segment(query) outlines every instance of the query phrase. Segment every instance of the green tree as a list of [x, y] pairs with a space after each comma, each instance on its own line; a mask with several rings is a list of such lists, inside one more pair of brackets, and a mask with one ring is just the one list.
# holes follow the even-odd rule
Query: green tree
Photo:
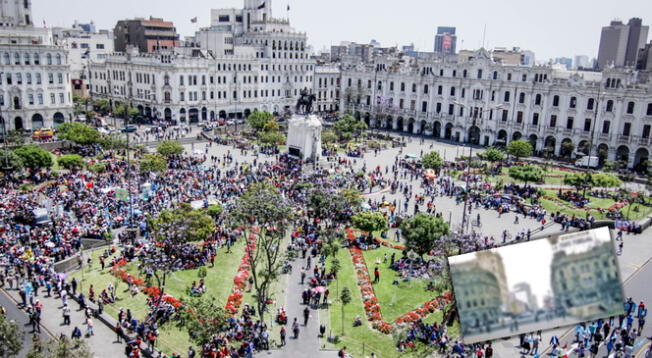
[[151, 216], [148, 220], [148, 229], [155, 244], [146, 257], [141, 260], [144, 269], [152, 273], [161, 291], [158, 300], [162, 299], [167, 277], [173, 270], [173, 263], [180, 257], [187, 248], [187, 244], [193, 242], [202, 242], [208, 239], [213, 233], [215, 226], [213, 219], [200, 210], [194, 210], [189, 204], [183, 203], [173, 210], [163, 210], [157, 217]]
[[571, 157], [572, 154], [575, 148], [575, 144], [572, 141], [568, 140], [567, 141], [563, 141], [561, 144], [560, 152], [560, 156]]
[[94, 355], [87, 343], [85, 339], [70, 339], [63, 335], [56, 341], [48, 344], [46, 356], [48, 358], [68, 358], [72, 357], [79, 358], [93, 358]]
[[278, 123], [274, 120], [270, 120], [265, 123], [262, 129], [266, 132], [278, 132], [280, 129], [280, 127]]
[[78, 122], [66, 122], [57, 128], [57, 136], [60, 138], [65, 139], [80, 145], [88, 145], [98, 143], [100, 143], [101, 139], [101, 134], [96, 130], [82, 123]]
[[21, 130], [10, 130], [8, 131], [7, 140], [8, 142], [17, 145], [23, 145], [25, 141], [25, 133]]
[[338, 140], [338, 136], [331, 130], [324, 130], [323, 132], [322, 130], [321, 137], [322, 143], [328, 144], [329, 143], [333, 143], [337, 141]]
[[507, 150], [509, 154], [519, 159], [521, 158], [528, 157], [532, 155], [533, 149], [531, 143], [525, 140], [519, 139], [520, 140], [515, 140], [509, 143]]
[[183, 153], [185, 149], [178, 141], [170, 140], [161, 141], [157, 147], [157, 152], [161, 155], [166, 157], [170, 157], [179, 155]]
[[588, 172], [584, 173], [570, 173], [565, 175], [563, 181], [564, 185], [569, 185], [575, 187], [577, 191], [581, 190], [583, 188], [588, 188], [593, 184], [591, 176], [591, 173]]
[[438, 152], [431, 152], [423, 156], [422, 160], [421, 160], [424, 168], [429, 169], [437, 170], [443, 166], [444, 165], [444, 161], [443, 159]]
[[15, 321], [7, 319], [6, 315], [0, 314], [0, 357], [14, 357], [18, 355], [22, 348], [23, 344], [22, 344], [24, 333], [20, 326]]
[[191, 340], [199, 346], [202, 346], [210, 342], [213, 335], [217, 332], [221, 332], [227, 327], [229, 317], [222, 305], [219, 304], [213, 296], [207, 298], [205, 294], [203, 297], [190, 299], [186, 304], [186, 308], [179, 311], [182, 316], [182, 319], [189, 334]]
[[481, 156], [481, 158], [488, 161], [492, 163], [504, 161], [504, 151], [498, 148], [494, 147], [489, 147]]
[[108, 113], [110, 110], [110, 102], [106, 99], [100, 99], [96, 101], [95, 101], [93, 105], [97, 110], [104, 114]]
[[122, 104], [118, 104], [114, 109], [114, 113], [119, 117], [124, 118], [128, 115], [130, 119], [131, 118], [140, 114], [140, 111], [136, 108]]
[[368, 233], [370, 237], [374, 231], [382, 230], [386, 229], [387, 225], [387, 218], [381, 213], [376, 211], [366, 210], [355, 214], [351, 218], [352, 224], [358, 229]]
[[592, 175], [592, 184], [596, 187], [618, 187], [622, 185], [622, 181], [616, 176], [612, 174], [604, 173], [597, 173]]
[[340, 295], [341, 306], [342, 324], [342, 335], [344, 335], [344, 331], [345, 311], [345, 306], [349, 304], [351, 302], [352, 298], [350, 290], [348, 287], [344, 287]]
[[534, 165], [526, 165], [524, 166], [513, 166], [509, 168], [509, 175], [512, 179], [523, 181], [526, 186], [528, 182], [538, 182], [543, 179], [545, 174], [542, 168]]
[[219, 204], [214, 204], [207, 207], [207, 214], [213, 218], [213, 219], [217, 219], [221, 215], [223, 211], [223, 207]]
[[403, 221], [400, 226], [402, 234], [405, 238], [407, 247], [413, 250], [421, 256], [438, 247], [442, 247], [443, 241], [442, 236], [449, 234], [449, 225], [440, 217], [436, 217], [423, 213], [419, 213], [411, 218]]
[[346, 113], [341, 119], [334, 123], [332, 129], [335, 134], [341, 139], [347, 137], [352, 137], [357, 136], [363, 133], [368, 127], [364, 121], [358, 120], [352, 116]]
[[[17, 171], [22, 169], [23, 167], [22, 159], [12, 151], [8, 151], [0, 150], [0, 168], [4, 169], [7, 165], [8, 161], [8, 165], [7, 169], [11, 171]], [[7, 157], [7, 163], [5, 160], [5, 154]]]
[[262, 131], [257, 134], [257, 135], [260, 142], [265, 145], [277, 145], [285, 143], [286, 139], [284, 135], [282, 133], [278, 132], [272, 132]]
[[247, 123], [254, 129], [258, 131], [263, 129], [266, 124], [270, 121], [274, 121], [274, 117], [271, 112], [263, 111], [254, 111], [249, 115], [247, 119]]
[[28, 145], [17, 148], [13, 151], [17, 156], [21, 158], [21, 161], [25, 167], [32, 169], [50, 168], [54, 163], [51, 154], [47, 151], [37, 146], [33, 145]]
[[361, 192], [354, 188], [342, 188], [341, 195], [344, 201], [345, 205], [349, 208], [359, 208], [362, 203], [362, 199]]
[[158, 154], [144, 154], [140, 162], [140, 171], [145, 173], [154, 172], [162, 172], [168, 169], [168, 163], [167, 158], [162, 155]]
[[272, 284], [277, 280], [283, 263], [282, 244], [285, 233], [285, 228], [288, 222], [292, 217], [293, 209], [287, 201], [272, 184], [262, 182], [250, 185], [246, 192], [237, 199], [235, 206], [230, 213], [233, 224], [242, 225], [244, 229], [244, 234], [246, 238], [253, 234], [252, 229], [257, 226], [256, 242], [255, 249], [249, 247], [253, 252], [250, 259], [252, 277], [259, 319], [264, 322], [264, 301], [270, 298]]
[[80, 168], [84, 168], [86, 165], [86, 163], [80, 155], [76, 154], [70, 154], [68, 155], [61, 155], [57, 160], [60, 166], [66, 169]]

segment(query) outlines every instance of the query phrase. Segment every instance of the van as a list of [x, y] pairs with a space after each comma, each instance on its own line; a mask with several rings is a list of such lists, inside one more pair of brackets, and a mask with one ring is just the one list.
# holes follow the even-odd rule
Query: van
[[592, 168], [597, 168], [599, 165], [599, 158], [596, 156], [584, 156], [575, 161], [575, 166], [585, 168], [587, 167]]

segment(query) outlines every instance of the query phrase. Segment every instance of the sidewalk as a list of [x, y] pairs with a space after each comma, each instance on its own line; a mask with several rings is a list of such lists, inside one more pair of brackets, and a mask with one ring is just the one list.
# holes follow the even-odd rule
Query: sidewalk
[[[43, 290], [39, 290], [38, 300], [43, 304], [43, 308], [41, 316], [41, 325], [53, 336], [57, 338], [62, 334], [70, 337], [73, 329], [76, 325], [85, 335], [86, 329], [86, 321], [84, 311], [81, 311], [78, 303], [70, 297], [68, 300], [68, 304], [71, 309], [71, 325], [63, 325], [62, 307], [62, 301], [53, 297], [45, 297], [47, 291]], [[116, 334], [98, 319], [93, 317], [94, 335], [89, 338], [85, 338], [95, 357], [100, 358], [116, 358], [124, 356], [125, 347], [124, 344], [116, 343]], [[5, 293], [17, 302], [21, 302], [20, 296], [17, 289], [10, 290], [4, 289]]]
[[[299, 257], [292, 264], [292, 272], [289, 276], [285, 304], [288, 320], [286, 327], [286, 346], [280, 349], [266, 352], [261, 355], [268, 355], [272, 357], [290, 357], [303, 358], [336, 357], [336, 352], [330, 351], [321, 351], [319, 347], [319, 310], [311, 309], [311, 311], [307, 326], [303, 326], [303, 311], [306, 306], [302, 304], [301, 295], [304, 289], [308, 287], [308, 279], [312, 273], [312, 269], [307, 273], [304, 286], [301, 283], [301, 268], [305, 266], [306, 260]], [[293, 339], [292, 324], [295, 316], [300, 325], [299, 339]], [[273, 340], [280, 342], [280, 337], [272, 337]], [[313, 263], [319, 258], [312, 258]]]

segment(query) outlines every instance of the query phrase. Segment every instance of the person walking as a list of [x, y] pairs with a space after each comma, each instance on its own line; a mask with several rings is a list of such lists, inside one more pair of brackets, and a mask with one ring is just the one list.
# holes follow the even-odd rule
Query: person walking
[[70, 309], [68, 305], [66, 305], [68, 304], [64, 305], [62, 312], [63, 316], [63, 324], [66, 325], [70, 325], [71, 321], [70, 320]]
[[292, 326], [294, 337], [292, 338], [297, 339], [298, 339], [299, 333], [299, 325], [296, 317], [295, 316]]
[[307, 305], [304, 309], [303, 313], [304, 319], [304, 326], [308, 326], [307, 325], [309, 319], [310, 311]]
[[380, 279], [380, 274], [378, 266], [377, 265], [374, 269], [374, 283], [378, 283]]
[[94, 324], [92, 318], [88, 317], [86, 321], [87, 329], [87, 336], [89, 337], [94, 335], [93, 328]]
[[285, 327], [282, 327], [280, 331], [280, 334], [281, 346], [285, 346], [286, 342], [286, 331]]

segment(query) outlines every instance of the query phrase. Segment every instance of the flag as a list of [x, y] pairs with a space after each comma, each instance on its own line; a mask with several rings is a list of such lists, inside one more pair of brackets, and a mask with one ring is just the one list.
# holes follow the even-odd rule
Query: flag
[[265, 4], [266, 5], [264, 1], [262, 4], [257, 7], [257, 9], [260, 9], [258, 10], [265, 8]]
[[47, 28], [47, 24], [45, 20], [43, 20], [43, 25], [46, 29]]
[[197, 23], [198, 18], [196, 17], [194, 17], [190, 19], [191, 23]]

